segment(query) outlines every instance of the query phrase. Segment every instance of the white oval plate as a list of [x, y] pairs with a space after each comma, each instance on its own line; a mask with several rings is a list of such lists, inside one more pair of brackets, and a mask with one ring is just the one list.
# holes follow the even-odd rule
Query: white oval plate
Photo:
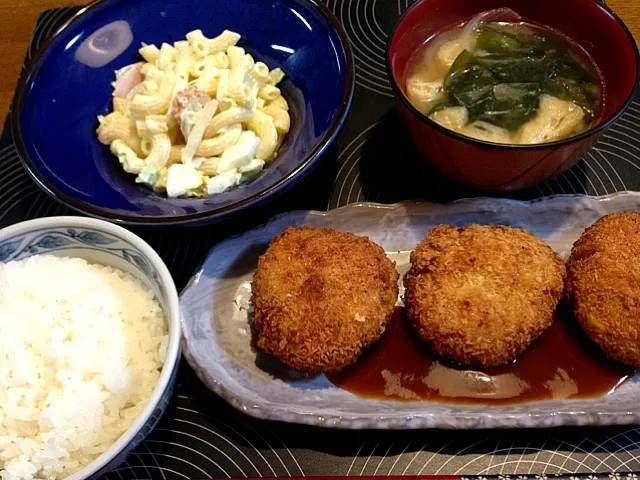
[[401, 275], [407, 271], [409, 253], [432, 227], [441, 224], [464, 225], [470, 223], [503, 224], [525, 228], [542, 238], [565, 259], [573, 244], [585, 228], [607, 213], [629, 210], [640, 211], [640, 193], [625, 192], [604, 197], [556, 196], [527, 202], [484, 198], [464, 200], [448, 204], [410, 203], [387, 205], [360, 203], [327, 212], [289, 212], [274, 218], [266, 224], [220, 243], [212, 248], [203, 264], [181, 295], [181, 302], [185, 357], [205, 384], [239, 410], [259, 418], [329, 427], [356, 429], [375, 429], [549, 427], [568, 425], [603, 425], [640, 423], [640, 373], [636, 375], [611, 394], [593, 399], [540, 401], [506, 406], [460, 405], [441, 403], [364, 399], [336, 387], [321, 375], [311, 378], [303, 378], [267, 356], [252, 350], [249, 317], [250, 284], [258, 256], [265, 250], [269, 242], [287, 226], [309, 225], [347, 231], [366, 236], [383, 247], [395, 262]]

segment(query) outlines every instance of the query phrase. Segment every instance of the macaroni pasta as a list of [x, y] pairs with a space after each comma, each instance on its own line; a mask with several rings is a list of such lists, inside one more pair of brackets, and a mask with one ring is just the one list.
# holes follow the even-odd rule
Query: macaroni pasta
[[289, 107], [277, 85], [285, 75], [280, 68], [270, 70], [266, 64], [259, 62], [237, 45], [241, 35], [227, 30], [213, 38], [206, 37], [200, 29], [186, 34], [186, 40], [158, 46], [142, 44], [139, 53], [144, 61], [127, 66], [117, 71], [113, 95], [113, 112], [98, 117], [97, 137], [118, 159], [125, 172], [136, 175], [136, 182], [146, 184], [155, 191], [165, 193], [170, 197], [199, 197], [221, 193], [245, 182], [259, 174], [276, 156], [283, 139], [290, 129]]

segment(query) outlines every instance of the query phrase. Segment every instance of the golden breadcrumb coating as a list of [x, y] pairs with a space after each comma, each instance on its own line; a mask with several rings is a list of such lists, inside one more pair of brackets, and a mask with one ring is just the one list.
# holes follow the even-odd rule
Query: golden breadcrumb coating
[[574, 245], [568, 263], [567, 299], [571, 305], [578, 322], [592, 341], [598, 345], [608, 357], [640, 369], [640, 213], [619, 213], [605, 216], [586, 230]]
[[295, 369], [310, 373], [338, 371], [355, 362], [363, 350], [380, 339], [391, 316], [398, 296], [398, 274], [392, 261], [388, 259], [383, 249], [366, 238], [333, 230], [308, 227], [288, 228], [271, 242], [266, 252], [260, 257], [253, 281], [254, 322], [258, 347]]
[[554, 311], [563, 293], [565, 274], [564, 262], [541, 240], [525, 230], [501, 226], [470, 225], [464, 228], [441, 226], [433, 229], [411, 254], [411, 268], [407, 277], [407, 301], [409, 322], [421, 338], [440, 356], [465, 366], [488, 367], [506, 365], [518, 355], [552, 323]]

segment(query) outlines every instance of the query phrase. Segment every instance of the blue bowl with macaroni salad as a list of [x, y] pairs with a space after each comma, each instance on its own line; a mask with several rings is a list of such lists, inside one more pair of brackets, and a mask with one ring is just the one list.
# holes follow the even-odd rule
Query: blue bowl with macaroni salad
[[[203, 224], [215, 222], [265, 201], [296, 183], [318, 163], [341, 129], [351, 105], [354, 87], [354, 66], [348, 39], [334, 15], [318, 0], [229, 0], [168, 2], [164, 0], [99, 0], [82, 9], [47, 41], [25, 67], [16, 92], [12, 123], [16, 145], [25, 166], [36, 183], [51, 196], [67, 206], [92, 216], [124, 224]], [[289, 106], [291, 129], [284, 137], [276, 158], [258, 175], [235, 188], [202, 198], [172, 198], [136, 181], [136, 175], [125, 172], [116, 157], [97, 138], [98, 116], [111, 113], [114, 72], [126, 66], [143, 60], [138, 51], [142, 43], [158, 45], [184, 40], [187, 33], [198, 29], [211, 39], [227, 29], [242, 35], [238, 45], [271, 69], [281, 68], [286, 76], [278, 85]]]

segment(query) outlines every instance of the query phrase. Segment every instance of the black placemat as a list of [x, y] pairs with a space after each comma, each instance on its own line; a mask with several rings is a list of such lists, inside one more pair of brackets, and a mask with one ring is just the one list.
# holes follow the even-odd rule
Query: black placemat
[[[184, 361], [174, 399], [155, 432], [109, 479], [155, 478], [165, 480], [184, 478], [319, 475], [511, 475], [515, 480], [524, 475], [542, 479], [546, 474], [580, 474], [580, 480], [588, 480], [589, 475], [616, 480], [637, 480], [635, 475], [612, 473], [640, 471], [640, 431], [639, 427], [562, 429], [538, 431], [419, 431], [405, 432], [339, 431], [260, 421], [242, 415], [203, 387]], [[356, 201], [390, 202], [409, 199], [448, 200], [476, 194], [457, 187], [422, 165], [399, 125], [384, 67], [385, 40], [400, 13], [409, 6], [409, 0], [325, 0], [346, 28], [356, 56], [357, 85], [352, 112], [335, 148], [327, 156], [321, 167], [291, 192], [266, 207], [228, 223], [205, 228], [132, 229], [148, 241], [165, 260], [181, 289], [213, 243], [228, 235], [248, 228], [283, 210], [332, 208]], [[605, 194], [623, 190], [640, 190], [640, 140], [635, 132], [640, 131], [640, 104], [635, 102], [622, 119], [615, 124], [581, 163], [561, 177], [530, 191], [518, 193], [516, 198], [529, 198], [557, 193]], [[0, 227], [35, 217], [75, 214], [42, 193], [23, 170], [13, 144], [11, 128], [7, 122], [0, 139]], [[39, 19], [28, 54], [32, 55], [39, 44], [77, 9], [59, 9], [45, 12]]]

